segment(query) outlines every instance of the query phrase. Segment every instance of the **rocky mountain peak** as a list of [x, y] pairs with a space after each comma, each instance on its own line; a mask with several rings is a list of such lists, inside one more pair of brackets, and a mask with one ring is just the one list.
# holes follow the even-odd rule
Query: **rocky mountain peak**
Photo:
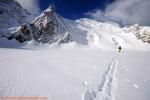
[[70, 32], [67, 29], [67, 25], [65, 25], [65, 24], [62, 17], [61, 17], [57, 14], [56, 13], [52, 7], [47, 8], [44, 12], [43, 10], [43, 13], [41, 15], [34, 19], [31, 23], [27, 23], [21, 26], [15, 33], [10, 35], [8, 38], [11, 39], [15, 38], [18, 41], [22, 43], [23, 42], [29, 41], [34, 39], [35, 40], [38, 42], [43, 43], [52, 43], [54, 42], [63, 43], [61, 42], [65, 43], [70, 41], [71, 39], [71, 38], [68, 32]]

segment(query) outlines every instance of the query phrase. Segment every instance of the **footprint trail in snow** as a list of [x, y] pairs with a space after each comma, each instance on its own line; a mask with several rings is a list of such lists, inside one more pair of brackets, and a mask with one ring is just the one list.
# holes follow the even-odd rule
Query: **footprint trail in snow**
[[85, 92], [84, 96], [84, 100], [114, 100], [114, 97], [116, 85], [117, 84], [115, 76], [116, 72], [116, 71], [118, 64], [117, 58], [118, 58], [119, 55], [117, 55], [117, 57], [116, 57], [109, 63], [108, 68], [103, 75], [102, 81], [101, 82], [99, 86], [95, 89], [90, 89]]

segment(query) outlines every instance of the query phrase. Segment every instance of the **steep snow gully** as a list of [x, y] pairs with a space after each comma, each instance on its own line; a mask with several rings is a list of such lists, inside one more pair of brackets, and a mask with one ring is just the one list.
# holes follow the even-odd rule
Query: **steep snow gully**
[[99, 82], [101, 82], [96, 88], [90, 89], [86, 91], [83, 97], [83, 100], [115, 100], [115, 89], [117, 84], [117, 80], [115, 76], [118, 65], [118, 60], [117, 60], [120, 55], [120, 53], [118, 53], [117, 56], [116, 55], [108, 65], [108, 68], [103, 75], [103, 77], [101, 81]]

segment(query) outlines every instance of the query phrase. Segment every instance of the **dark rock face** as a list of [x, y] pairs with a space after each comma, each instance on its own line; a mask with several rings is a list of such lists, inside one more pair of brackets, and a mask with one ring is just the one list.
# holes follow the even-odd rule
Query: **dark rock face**
[[25, 24], [23, 25], [22, 25], [19, 31], [15, 34], [14, 33], [14, 38], [20, 42], [23, 43], [23, 42], [32, 40], [32, 31], [30, 29], [30, 24]]
[[34, 20], [33, 24], [35, 27], [37, 31], [38, 32], [34, 33], [35, 40], [37, 40], [39, 42], [48, 43], [52, 38], [52, 36], [56, 34], [55, 29], [55, 27], [58, 28], [58, 22], [55, 15], [54, 16], [55, 12], [51, 9], [47, 9], [49, 10], [44, 11], [42, 15], [43, 16], [41, 16], [38, 18]]
[[46, 10], [38, 17], [31, 23], [27, 23], [21, 26], [19, 30], [14, 34], [9, 37], [10, 38], [14, 37], [16, 40], [22, 43], [22, 42], [29, 41], [33, 39], [37, 41], [37, 42], [44, 43], [54, 43], [52, 42], [65, 43], [71, 41], [71, 38], [68, 32], [68, 31], [65, 26], [62, 22], [63, 18], [62, 20], [60, 16], [59, 18], [58, 15], [54, 12], [53, 7], [52, 9], [51, 7]]

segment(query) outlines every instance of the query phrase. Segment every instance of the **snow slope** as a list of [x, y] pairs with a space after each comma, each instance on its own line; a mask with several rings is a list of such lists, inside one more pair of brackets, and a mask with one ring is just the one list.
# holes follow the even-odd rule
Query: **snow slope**
[[0, 31], [2, 31], [2, 29], [13, 27], [18, 26], [26, 22], [28, 22], [28, 18], [30, 17], [31, 13], [27, 10], [22, 8], [22, 7], [17, 1], [13, 0], [0, 0], [0, 29], [1, 29]]
[[116, 77], [117, 79], [117, 84], [115, 100], [149, 100], [150, 96], [149, 94], [150, 88], [150, 77], [149, 79], [150, 73], [150, 68], [149, 70], [150, 63], [149, 61], [150, 57], [150, 53], [148, 52], [123, 52], [118, 59], [119, 64], [118, 65]]
[[143, 43], [140, 39], [139, 41], [133, 31], [125, 32], [124, 29], [126, 28], [121, 28], [118, 24], [110, 22], [98, 22], [94, 20], [84, 18], [76, 21], [76, 23], [72, 21], [66, 20], [64, 21], [69, 25], [71, 32], [70, 31], [71, 36], [76, 43], [90, 46], [91, 47], [97, 47], [104, 50], [114, 50], [120, 46], [125, 50], [140, 50], [145, 51], [150, 50], [150, 45], [147, 43]]
[[[50, 44], [37, 43], [36, 41], [32, 41], [24, 43], [24, 45], [9, 41], [11, 43], [17, 47], [13, 48], [9, 46], [6, 48], [0, 48], [0, 97], [5, 96], [18, 96], [28, 97], [35, 96], [48, 97], [48, 100], [149, 100], [150, 97], [149, 92], [149, 85], [150, 81], [149, 77], [150, 75], [149, 64], [150, 55], [149, 50], [149, 44], [143, 42], [137, 39], [135, 35], [131, 32], [126, 32], [116, 24], [108, 22], [103, 23], [88, 19], [80, 19], [75, 22], [67, 19], [63, 19], [63, 21], [68, 28], [68, 33], [70, 34], [73, 41], [67, 44], [63, 44], [59, 45], [57, 43], [49, 45]], [[118, 46], [122, 47], [121, 53], [118, 53]], [[3, 45], [6, 46], [7, 44]]]
[[[106, 53], [106, 55], [102, 54], [102, 52], [98, 50], [86, 49], [87, 48], [83, 49], [55, 49], [31, 50], [9, 49], [0, 49], [1, 53], [0, 54], [1, 55], [0, 62], [0, 75], [1, 73], [0, 82], [0, 96], [48, 96], [49, 100], [63, 100], [77, 100], [81, 100], [84, 96], [85, 91], [89, 88], [94, 87], [101, 79], [100, 75], [104, 74], [99, 72], [103, 72], [106, 68], [109, 61], [110, 58], [111, 60], [112, 55]], [[83, 83], [88, 82], [88, 85]], [[98, 63], [101, 62], [103, 63]]]
[[[48, 97], [48, 100], [149, 100], [150, 96], [149, 94], [150, 78], [149, 61], [150, 57], [149, 32], [149, 27], [142, 27], [136, 31], [134, 27], [129, 27], [121, 28], [118, 24], [111, 22], [98, 22], [94, 20], [84, 18], [74, 21], [67, 19], [63, 18], [59, 16], [49, 8], [38, 17], [31, 23], [25, 24], [21, 26], [22, 30], [18, 27], [9, 28], [8, 30], [11, 34], [4, 34], [9, 35], [19, 31], [19, 33], [15, 34], [16, 38], [20, 40], [20, 41], [25, 43], [20, 43], [13, 39], [9, 42], [6, 38], [8, 36], [3, 36], [0, 33], [0, 98], [9, 96], [10, 97], [32, 97], [36, 96], [41, 97]], [[118, 48], [120, 45], [122, 48], [121, 53], [118, 53]], [[33, 26], [34, 32], [32, 29], [30, 32], [28, 25]], [[29, 42], [23, 40], [31, 40]], [[31, 31], [35, 34], [30, 34]], [[34, 41], [37, 39], [39, 41]], [[48, 43], [53, 43], [51, 45]], [[31, 39], [34, 37], [35, 39]]]
[[107, 51], [100, 50], [100, 49], [84, 47], [74, 47], [67, 46], [60, 48], [52, 48], [34, 49], [36, 50], [28, 49], [12, 49], [0, 48], [0, 97], [5, 96], [40, 96], [48, 97], [48, 100], [149, 100], [150, 96], [149, 91], [150, 78], [149, 80], [150, 73], [149, 66], [150, 65], [149, 61], [150, 57], [149, 52], [123, 52], [119, 55], [117, 52]]

